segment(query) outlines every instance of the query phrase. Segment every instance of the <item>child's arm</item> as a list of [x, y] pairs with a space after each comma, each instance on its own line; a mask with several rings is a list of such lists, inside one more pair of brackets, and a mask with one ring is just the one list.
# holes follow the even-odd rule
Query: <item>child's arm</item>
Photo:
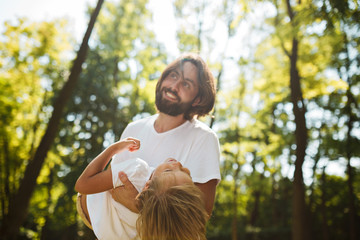
[[92, 161], [89, 164], [78, 179], [75, 186], [75, 190], [83, 194], [92, 194], [101, 192], [109, 190], [113, 188], [112, 177], [111, 169], [103, 170], [114, 154], [127, 150], [132, 151], [138, 150], [140, 146], [140, 141], [136, 139], [132, 138], [126, 138], [115, 143], [111, 145], [107, 148], [101, 153]]

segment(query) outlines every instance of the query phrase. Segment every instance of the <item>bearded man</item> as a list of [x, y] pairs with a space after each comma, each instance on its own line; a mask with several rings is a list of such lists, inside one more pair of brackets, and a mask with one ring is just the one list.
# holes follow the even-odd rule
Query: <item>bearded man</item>
[[[159, 112], [152, 116], [130, 123], [123, 132], [121, 138], [133, 137], [139, 139], [141, 143], [140, 149], [135, 152], [127, 152], [121, 155], [124, 159], [135, 158], [140, 158], [147, 162], [150, 166], [155, 168], [167, 158], [174, 158], [190, 170], [193, 181], [203, 193], [207, 212], [210, 216], [213, 208], [216, 191], [216, 187], [220, 180], [220, 153], [219, 142], [215, 132], [197, 118], [208, 114], [214, 106], [216, 93], [215, 88], [214, 78], [205, 62], [196, 54], [184, 54], [166, 67], [157, 83], [156, 90], [156, 106]], [[119, 176], [125, 186], [112, 190], [113, 198], [127, 207], [131, 210], [136, 211], [134, 198], [138, 193], [122, 172]]]

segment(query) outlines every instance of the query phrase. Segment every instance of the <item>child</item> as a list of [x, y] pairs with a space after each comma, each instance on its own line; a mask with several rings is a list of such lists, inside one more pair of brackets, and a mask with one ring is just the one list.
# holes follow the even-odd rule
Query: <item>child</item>
[[[105, 239], [154, 239], [205, 239], [205, 225], [208, 217], [205, 210], [201, 192], [194, 184], [191, 179], [189, 170], [182, 167], [181, 163], [173, 159], [168, 159], [154, 170], [148, 166], [146, 162], [138, 158], [119, 162], [115, 156], [110, 168], [103, 170], [113, 155], [127, 150], [133, 152], [140, 148], [140, 141], [133, 138], [126, 138], [111, 145], [95, 158], [86, 168], [76, 182], [75, 189], [79, 192], [77, 202], [77, 209], [85, 224], [93, 230], [95, 234], [100, 240]], [[122, 184], [118, 177], [119, 171], [124, 171], [130, 180], [140, 193], [136, 199], [139, 213], [133, 212], [114, 200], [108, 190], [116, 187]]]

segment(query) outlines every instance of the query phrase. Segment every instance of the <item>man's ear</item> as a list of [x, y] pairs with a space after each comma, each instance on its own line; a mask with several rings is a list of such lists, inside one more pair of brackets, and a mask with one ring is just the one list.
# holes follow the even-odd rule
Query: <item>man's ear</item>
[[197, 97], [193, 100], [192, 107], [194, 107], [196, 106], [200, 103], [201, 99], [200, 97]]

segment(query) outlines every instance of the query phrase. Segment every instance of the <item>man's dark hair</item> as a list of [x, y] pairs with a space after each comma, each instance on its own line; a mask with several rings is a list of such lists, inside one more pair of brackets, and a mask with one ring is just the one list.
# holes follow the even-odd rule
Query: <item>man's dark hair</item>
[[210, 70], [207, 65], [202, 59], [199, 55], [192, 53], [184, 54], [168, 65], [162, 74], [156, 86], [156, 92], [159, 92], [163, 81], [171, 72], [177, 69], [183, 70], [183, 66], [185, 62], [189, 62], [196, 66], [198, 73], [197, 79], [199, 88], [198, 95], [194, 98], [198, 98], [200, 99], [199, 103], [195, 106], [191, 107], [188, 111], [184, 113], [184, 119], [190, 120], [196, 115], [200, 117], [208, 114], [212, 109], [214, 105], [216, 92], [215, 85], [215, 81], [213, 76]]

